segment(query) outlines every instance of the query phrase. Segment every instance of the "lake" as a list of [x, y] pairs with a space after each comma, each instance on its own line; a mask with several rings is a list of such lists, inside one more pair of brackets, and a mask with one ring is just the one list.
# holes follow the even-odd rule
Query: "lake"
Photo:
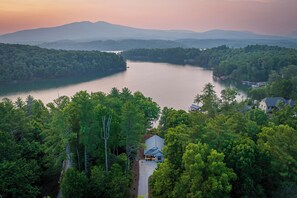
[[[114, 87], [121, 89], [124, 87], [128, 87], [132, 92], [140, 91], [146, 96], [150, 97], [162, 107], [172, 107], [176, 109], [181, 109], [188, 110], [188, 108], [193, 102], [195, 96], [202, 91], [205, 84], [208, 83], [212, 83], [215, 87], [215, 91], [219, 94], [222, 90], [231, 84], [224, 82], [224, 84], [214, 81], [212, 77], [212, 71], [197, 67], [186, 65], [186, 66], [163, 63], [141, 62], [127, 61], [127, 70], [119, 73], [105, 76], [97, 76], [79, 77], [55, 80], [50, 80], [38, 82], [30, 82], [19, 84], [14, 84], [0, 85], [0, 98], [8, 98], [14, 100], [18, 97], [25, 99], [28, 95], [32, 95], [35, 99], [40, 99], [45, 103], [49, 103], [58, 97], [63, 95], [70, 96], [81, 90], [87, 90], [89, 93], [101, 91], [107, 93]], [[245, 93], [241, 90], [238, 99], [245, 97]]]

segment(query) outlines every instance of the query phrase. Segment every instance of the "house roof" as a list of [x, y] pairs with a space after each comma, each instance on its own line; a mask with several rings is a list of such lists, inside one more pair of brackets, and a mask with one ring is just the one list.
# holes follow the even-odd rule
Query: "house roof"
[[160, 149], [159, 151], [159, 148], [155, 147], [153, 148], [152, 148], [148, 150], [143, 154], [147, 155], [158, 156], [162, 156], [163, 155]]
[[291, 100], [287, 100], [282, 97], [267, 97], [269, 98], [264, 98], [263, 100], [266, 104], [266, 106], [271, 107], [275, 107], [280, 103], [282, 103], [286, 105], [294, 106], [294, 101], [290, 99]]
[[164, 139], [156, 135], [153, 136], [145, 141], [146, 147], [145, 151], [144, 152], [145, 155], [156, 155], [161, 153], [162, 155], [162, 150], [164, 146]]
[[192, 104], [189, 109], [189, 111], [192, 111], [201, 110], [201, 107], [199, 105], [193, 104]]

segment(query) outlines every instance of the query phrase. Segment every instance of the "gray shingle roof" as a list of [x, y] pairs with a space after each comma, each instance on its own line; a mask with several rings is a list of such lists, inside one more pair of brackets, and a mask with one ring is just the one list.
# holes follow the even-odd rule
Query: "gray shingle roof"
[[164, 139], [156, 135], [153, 136], [145, 141], [146, 147], [145, 151], [144, 152], [145, 155], [156, 155], [154, 156], [162, 154], [162, 150], [164, 146]]
[[287, 100], [282, 97], [267, 97], [269, 98], [265, 98], [263, 99], [267, 106], [268, 107], [275, 107], [280, 103], [282, 103], [286, 105], [294, 106], [294, 101], [292, 100]]

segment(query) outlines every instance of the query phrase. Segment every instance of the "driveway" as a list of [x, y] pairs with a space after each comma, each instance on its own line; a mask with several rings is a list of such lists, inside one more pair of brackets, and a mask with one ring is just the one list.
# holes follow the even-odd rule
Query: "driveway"
[[142, 196], [146, 198], [148, 198], [148, 178], [152, 175], [154, 171], [157, 167], [157, 163], [153, 161], [151, 161], [139, 160], [139, 181], [138, 192], [138, 196]]

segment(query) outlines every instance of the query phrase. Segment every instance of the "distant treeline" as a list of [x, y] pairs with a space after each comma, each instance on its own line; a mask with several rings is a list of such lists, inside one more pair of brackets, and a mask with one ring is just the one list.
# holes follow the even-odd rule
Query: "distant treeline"
[[[109, 51], [118, 51], [134, 49], [139, 48], [150, 48], [148, 49], [157, 48], [170, 48], [183, 47], [187, 47], [187, 46], [178, 41], [160, 40], [150, 40], [130, 39], [127, 39], [123, 40], [101, 40], [84, 42], [72, 41], [60, 41], [54, 42], [44, 43], [37, 45], [43, 48], [54, 49], [77, 50], [85, 50], [90, 51], [88, 50]], [[297, 48], [297, 43], [296, 46]]]
[[52, 49], [75, 50], [81, 50], [116, 51], [120, 51], [143, 48], [147, 49], [162, 48], [175, 48], [179, 47], [186, 48], [203, 48], [201, 49], [217, 47], [224, 45], [235, 48], [245, 47], [249, 45], [265, 45], [285, 47], [292, 48], [297, 48], [297, 39], [281, 39], [277, 40], [273, 39], [262, 39], [264, 40], [256, 39], [246, 39], [242, 40], [234, 39], [190, 39], [168, 40], [160, 40], [128, 39], [121, 40], [104, 40], [84, 41], [62, 40], [63, 41], [48, 42], [35, 44], [40, 47], [45, 48]]
[[267, 81], [272, 71], [279, 72], [281, 69], [290, 65], [297, 65], [297, 50], [295, 49], [285, 48], [273, 46], [259, 45], [254, 45], [241, 48], [230, 48], [226, 46], [222, 46], [204, 50], [192, 48], [187, 49], [183, 48], [157, 49], [136, 49], [123, 52], [121, 55], [130, 60], [165, 62], [177, 64], [189, 64], [213, 69], [213, 71], [215, 76], [223, 76], [237, 80], [260, 81]]
[[92, 51], [73, 51], [55, 50], [43, 49], [38, 47], [25, 45], [20, 45], [0, 44], [0, 81], [14, 81], [35, 80], [49, 78], [55, 78], [67, 76], [80, 75], [91, 73], [105, 73], [121, 71], [126, 69], [126, 64], [122, 57], [115, 54]]

